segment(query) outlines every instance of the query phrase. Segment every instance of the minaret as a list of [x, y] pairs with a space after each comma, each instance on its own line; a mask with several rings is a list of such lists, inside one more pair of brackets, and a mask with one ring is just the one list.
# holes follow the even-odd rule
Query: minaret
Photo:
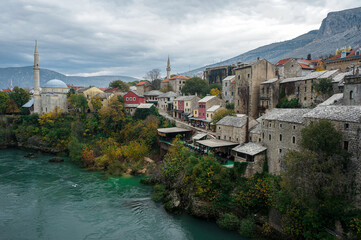
[[166, 67], [167, 75], [167, 79], [171, 78], [170, 77], [170, 73], [171, 69], [170, 64], [170, 59], [168, 55], [167, 69]]
[[34, 75], [34, 113], [36, 113], [40, 114], [41, 112], [41, 106], [40, 89], [40, 85], [39, 74], [40, 70], [39, 63], [39, 55], [37, 47], [37, 41], [35, 41], [34, 61], [34, 67], [33, 65]]
[[11, 78], [10, 89], [12, 92], [13, 88], [12, 80]]

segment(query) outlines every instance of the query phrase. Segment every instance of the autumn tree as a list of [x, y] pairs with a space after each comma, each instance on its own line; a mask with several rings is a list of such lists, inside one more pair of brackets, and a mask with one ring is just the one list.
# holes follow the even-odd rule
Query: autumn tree
[[333, 89], [332, 80], [330, 79], [324, 78], [322, 78], [317, 81], [313, 83], [313, 87], [318, 97], [319, 95], [322, 101], [326, 99], [333, 93]]
[[7, 105], [5, 112], [9, 114], [16, 114], [20, 113], [20, 110], [17, 105], [14, 99], [12, 98], [11, 97], [8, 103], [8, 107]]
[[210, 95], [219, 97], [219, 95], [220, 97], [222, 92], [218, 89], [218, 88], [212, 88], [210, 91]]
[[120, 103], [117, 98], [111, 98], [109, 101], [107, 106], [103, 106], [99, 111], [100, 121], [100, 128], [103, 130], [107, 133], [111, 135], [115, 133], [122, 128], [123, 124], [124, 124], [125, 116], [123, 110], [123, 104]]
[[137, 119], [143, 120], [147, 118], [147, 116], [151, 115], [158, 116], [159, 116], [158, 110], [154, 105], [149, 108], [137, 108], [134, 114], [134, 118]]
[[92, 106], [95, 112], [97, 112], [101, 109], [102, 105], [103, 105], [101, 100], [99, 96], [97, 96], [91, 99], [91, 103], [90, 103]]
[[129, 90], [129, 85], [121, 80], [114, 80], [116, 81], [112, 81], [109, 85], [110, 88], [117, 88], [124, 92], [128, 92]]

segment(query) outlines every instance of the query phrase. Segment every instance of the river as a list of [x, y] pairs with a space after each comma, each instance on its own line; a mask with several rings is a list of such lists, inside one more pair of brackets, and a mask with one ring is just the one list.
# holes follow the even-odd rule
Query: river
[[153, 202], [150, 198], [151, 187], [140, 184], [138, 177], [116, 177], [104, 178], [103, 173], [86, 171], [74, 164], [68, 159], [62, 163], [47, 163], [51, 156], [44, 154], [37, 154], [37, 158], [32, 159], [24, 158], [28, 152], [15, 149], [0, 150], [0, 239], [59, 239], [63, 240], [82, 239], [155, 239], [160, 240], [197, 239], [244, 239], [238, 233], [221, 230], [215, 223], [197, 219], [185, 214], [178, 216], [174, 216], [165, 212], [161, 205]]

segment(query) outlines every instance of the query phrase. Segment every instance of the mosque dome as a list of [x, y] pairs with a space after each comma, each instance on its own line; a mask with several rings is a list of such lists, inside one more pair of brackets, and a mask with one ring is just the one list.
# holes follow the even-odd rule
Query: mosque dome
[[43, 87], [48, 88], [68, 88], [66, 84], [62, 81], [57, 79], [51, 79], [53, 80], [49, 80]]

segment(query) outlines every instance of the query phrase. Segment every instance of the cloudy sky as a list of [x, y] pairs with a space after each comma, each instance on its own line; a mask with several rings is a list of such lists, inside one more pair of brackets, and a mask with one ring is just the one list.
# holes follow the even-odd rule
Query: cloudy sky
[[142, 78], [146, 72], [154, 68], [159, 68], [164, 76], [167, 58], [170, 54], [172, 69], [172, 73], [178, 73], [224, 60], [260, 46], [274, 42], [287, 40], [320, 27], [322, 19], [326, 17], [328, 12], [341, 10], [360, 6], [359, 0], [343, 0], [341, 5], [339, 0], [190, 0], [105, 0], [0, 0], [0, 67], [29, 66], [33, 64], [33, 56], [34, 40], [37, 39], [40, 56], [40, 66], [66, 74], [87, 76], [100, 75], [124, 75]]

